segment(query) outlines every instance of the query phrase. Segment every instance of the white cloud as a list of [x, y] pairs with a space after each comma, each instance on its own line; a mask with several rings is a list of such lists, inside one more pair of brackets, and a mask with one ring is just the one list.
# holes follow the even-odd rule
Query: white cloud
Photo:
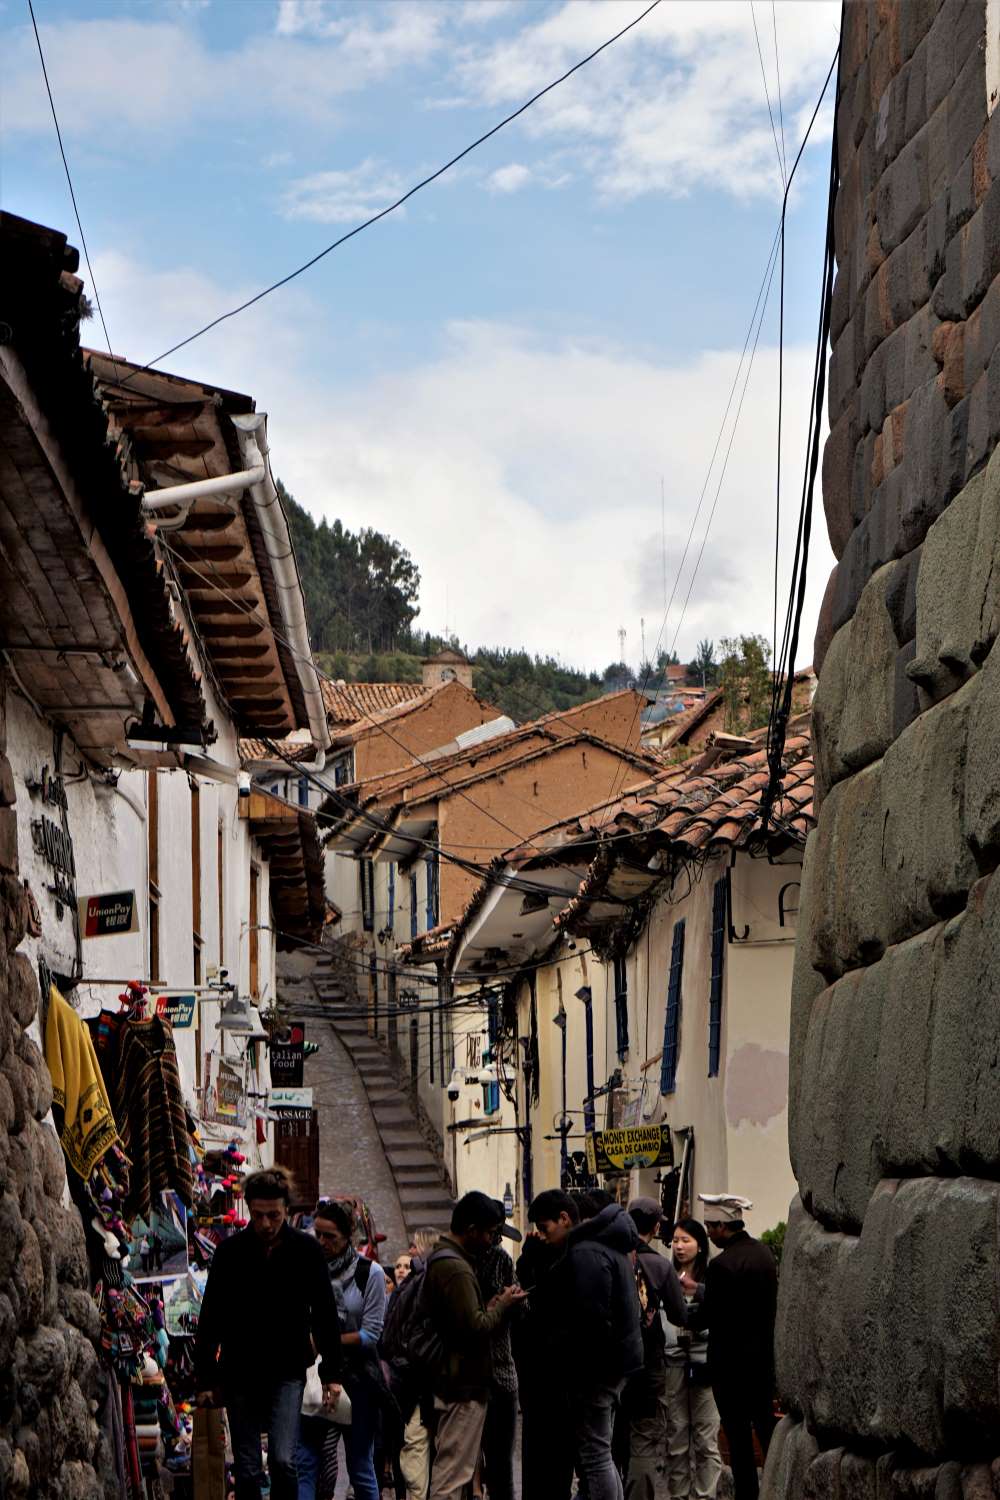
[[[670, 0], [523, 116], [522, 127], [530, 137], [563, 142], [589, 170], [603, 195], [629, 199], [651, 191], [681, 195], [710, 184], [741, 198], [761, 195], [780, 196], [781, 188], [749, 5], [743, 0]], [[571, 0], [515, 33], [486, 44], [467, 44], [458, 50], [456, 74], [463, 95], [501, 108], [526, 99], [606, 39], [635, 9], [583, 0]], [[835, 49], [837, 7], [824, 0], [789, 0], [778, 9], [778, 38], [789, 163]], [[759, 21], [772, 101], [777, 109], [773, 32]], [[813, 140], [822, 140], [818, 124]]]
[[492, 172], [486, 179], [486, 185], [491, 191], [504, 194], [512, 194], [528, 184], [532, 179], [532, 171], [522, 163], [512, 162]]
[[367, 159], [354, 168], [316, 173], [294, 181], [282, 198], [282, 212], [287, 217], [326, 223], [355, 223], [366, 219], [399, 198], [406, 189], [402, 178], [384, 164], [372, 159]]
[[[650, 652], [661, 624], [660, 479], [665, 478], [668, 573], [672, 584], [739, 357], [738, 351], [697, 352], [673, 364], [631, 355], [609, 344], [582, 340], [545, 341], [521, 329], [482, 321], [450, 324], [437, 353], [413, 364], [340, 383], [307, 363], [323, 330], [324, 314], [305, 289], [289, 288], [175, 355], [164, 368], [247, 392], [267, 411], [275, 470], [312, 514], [389, 532], [408, 548], [423, 572], [421, 624], [442, 628], [447, 594], [450, 621], [468, 644], [504, 644], [559, 655], [570, 664], [601, 668], [616, 655], [616, 630], [626, 626], [629, 659], [639, 660], [641, 616]], [[698, 639], [755, 630], [770, 635], [772, 587], [776, 354], [761, 347], [714, 522], [677, 644], [682, 657], [692, 655]], [[136, 263], [116, 254], [99, 257], [95, 266], [116, 349], [136, 359], [148, 358], [244, 295], [246, 287], [221, 286], [183, 267], [157, 276], [157, 297], [150, 301], [148, 276]], [[786, 349], [785, 422], [786, 523], [781, 556], [791, 556], [790, 520], [801, 462], [812, 352]], [[801, 655], [808, 658], [820, 598], [832, 560], [818, 519]], [[671, 644], [715, 489], [713, 483], [663, 639]]]

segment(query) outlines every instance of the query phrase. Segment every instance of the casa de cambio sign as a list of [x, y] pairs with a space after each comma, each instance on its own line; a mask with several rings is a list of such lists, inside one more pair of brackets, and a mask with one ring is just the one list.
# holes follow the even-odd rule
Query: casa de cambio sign
[[670, 1126], [666, 1123], [617, 1128], [586, 1133], [586, 1146], [588, 1169], [592, 1175], [614, 1173], [673, 1164], [673, 1151]]

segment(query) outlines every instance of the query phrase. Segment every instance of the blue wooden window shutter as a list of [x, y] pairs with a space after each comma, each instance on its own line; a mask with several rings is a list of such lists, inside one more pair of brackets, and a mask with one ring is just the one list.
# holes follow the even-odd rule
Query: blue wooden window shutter
[[675, 1089], [680, 1040], [685, 921], [681, 919], [674, 924], [665, 1016], [664, 1036], [661, 1066], [661, 1094], [670, 1094]]
[[711, 972], [709, 1006], [708, 1049], [708, 1077], [718, 1076], [720, 1068], [724, 970], [727, 920], [727, 876], [716, 881], [713, 890], [711, 945]]
[[624, 1063], [629, 1047], [628, 1020], [628, 990], [626, 960], [624, 956], [614, 958], [614, 992], [616, 1027], [616, 1049], [618, 1060]]

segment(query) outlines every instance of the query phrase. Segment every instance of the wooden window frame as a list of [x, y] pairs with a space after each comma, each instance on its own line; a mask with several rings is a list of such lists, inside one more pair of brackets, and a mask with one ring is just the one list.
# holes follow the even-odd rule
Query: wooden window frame
[[661, 1066], [660, 1090], [662, 1096], [675, 1092], [681, 1041], [682, 991], [685, 933], [685, 919], [680, 919], [674, 923], [672, 939], [671, 955], [664, 1023], [664, 1036]]
[[190, 783], [191, 807], [192, 913], [193, 983], [199, 987], [202, 982], [202, 957], [204, 944], [201, 930], [202, 924], [202, 876], [201, 859], [202, 855], [200, 785], [193, 778]]
[[711, 962], [708, 1029], [708, 1077], [715, 1077], [719, 1075], [721, 1063], [721, 1042], [725, 957], [728, 921], [728, 873], [716, 881], [713, 888], [711, 943]]
[[613, 974], [616, 1032], [616, 1051], [619, 1062], [625, 1062], [629, 1050], [627, 961], [624, 955], [613, 958]]
[[250, 895], [249, 908], [250, 912], [249, 949], [249, 984], [251, 999], [256, 1003], [259, 998], [260, 990], [259, 916], [260, 904], [260, 867], [251, 861], [250, 870]]
[[162, 897], [159, 876], [159, 801], [158, 772], [151, 768], [147, 773], [147, 850], [148, 872], [148, 952], [149, 981], [153, 983], [160, 981], [160, 905]]

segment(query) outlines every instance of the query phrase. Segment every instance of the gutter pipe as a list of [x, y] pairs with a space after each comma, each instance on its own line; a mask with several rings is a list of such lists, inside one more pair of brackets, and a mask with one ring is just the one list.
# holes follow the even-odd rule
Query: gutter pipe
[[279, 592], [281, 611], [287, 639], [293, 654], [306, 705], [310, 733], [319, 753], [311, 769], [322, 770], [330, 743], [329, 730], [319, 677], [313, 658], [309, 638], [301, 583], [286, 519], [274, 483], [268, 459], [266, 413], [232, 416], [245, 466], [250, 498], [257, 510], [265, 545]]
[[[186, 524], [191, 507], [196, 500], [208, 496], [237, 494], [262, 481], [266, 473], [262, 459], [254, 468], [233, 474], [218, 476], [148, 491], [143, 496], [143, 508], [146, 513], [155, 517], [158, 529], [166, 531], [178, 530]], [[161, 520], [160, 511], [178, 508], [178, 515]]]

